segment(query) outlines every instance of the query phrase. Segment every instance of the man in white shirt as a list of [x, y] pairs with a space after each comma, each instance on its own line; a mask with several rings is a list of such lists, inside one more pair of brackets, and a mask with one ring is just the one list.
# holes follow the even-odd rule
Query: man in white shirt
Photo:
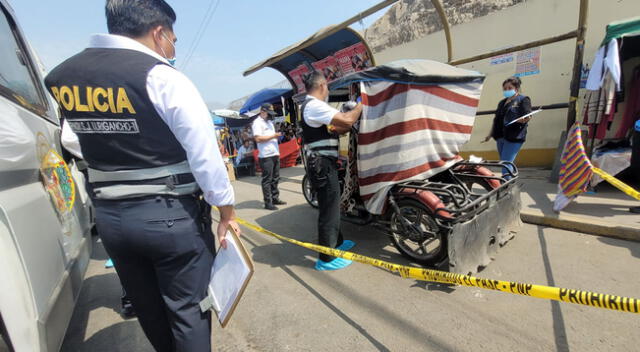
[[[341, 193], [338, 176], [337, 163], [339, 155], [339, 145], [338, 134], [347, 133], [360, 116], [362, 111], [362, 104], [358, 104], [353, 110], [343, 113], [327, 104], [329, 93], [327, 82], [321, 72], [313, 71], [304, 82], [308, 94], [301, 108], [304, 147], [307, 158], [307, 171], [313, 187], [317, 193], [319, 213], [318, 220], [318, 236], [320, 245], [341, 250], [349, 250], [355, 245], [353, 241], [343, 240], [340, 230], [340, 197]], [[321, 253], [315, 267], [319, 271], [341, 269], [351, 264], [351, 261], [326, 255]]]
[[93, 35], [89, 48], [70, 58], [50, 72], [45, 81], [47, 88], [60, 105], [62, 114], [79, 140], [83, 156], [89, 167], [89, 181], [93, 187], [92, 197], [96, 211], [96, 226], [106, 251], [113, 260], [123, 286], [130, 297], [144, 332], [156, 351], [211, 351], [211, 312], [201, 313], [198, 303], [206, 297], [215, 251], [215, 240], [211, 229], [210, 206], [217, 206], [221, 214], [217, 234], [221, 247], [226, 247], [225, 234], [231, 228], [238, 232], [239, 228], [234, 219], [234, 193], [216, 143], [214, 127], [208, 110], [198, 91], [188, 78], [174, 68], [176, 37], [172, 29], [177, 15], [164, 0], [106, 0], [106, 13], [109, 35]]
[[244, 140], [243, 143], [238, 150], [235, 160], [235, 164], [237, 167], [240, 163], [245, 162], [249, 159], [253, 159], [253, 153], [254, 149], [251, 145], [251, 141], [249, 140]]
[[235, 160], [235, 165], [236, 169], [240, 167], [246, 168], [250, 176], [255, 176], [255, 170], [254, 153], [253, 142], [250, 140], [245, 140], [238, 150]]
[[265, 209], [272, 210], [277, 210], [276, 205], [283, 205], [287, 202], [280, 200], [278, 187], [280, 163], [278, 140], [282, 133], [276, 132], [273, 122], [273, 118], [276, 114], [273, 108], [272, 104], [266, 103], [261, 106], [260, 114], [254, 121], [252, 125], [252, 130], [259, 152], [259, 164], [262, 171], [262, 189]]

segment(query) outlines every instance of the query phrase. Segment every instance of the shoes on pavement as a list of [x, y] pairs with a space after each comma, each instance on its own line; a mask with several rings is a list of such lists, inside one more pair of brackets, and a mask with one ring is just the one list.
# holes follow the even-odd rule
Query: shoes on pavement
[[345, 268], [352, 264], [352, 261], [341, 258], [335, 258], [335, 259], [329, 262], [325, 262], [319, 259], [316, 263], [315, 268], [316, 270], [321, 271], [326, 271], [337, 270]]
[[128, 297], [123, 288], [123, 295], [121, 298], [121, 309], [120, 314], [124, 319], [128, 319], [136, 317], [137, 315], [134, 309], [130, 298]]
[[636, 206], [638, 207], [630, 207], [629, 210], [631, 213], [637, 214], [640, 214], [640, 207]]
[[120, 312], [120, 315], [125, 319], [129, 319], [133, 318], [137, 316], [133, 306], [130, 301], [124, 302], [123, 300], [122, 308]]
[[275, 199], [273, 202], [274, 205], [285, 205], [288, 203], [279, 199]]
[[109, 258], [105, 263], [105, 268], [113, 268], [114, 266], [114, 264], [111, 258]]
[[270, 203], [266, 203], [264, 207], [265, 209], [273, 211], [278, 209], [277, 207]]
[[342, 244], [340, 246], [336, 247], [336, 249], [344, 251], [347, 251], [351, 249], [355, 246], [355, 242], [354, 242], [350, 240], [344, 240]]

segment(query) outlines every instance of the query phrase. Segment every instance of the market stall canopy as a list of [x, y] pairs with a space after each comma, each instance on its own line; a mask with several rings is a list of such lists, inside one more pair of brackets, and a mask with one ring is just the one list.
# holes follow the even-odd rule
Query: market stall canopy
[[246, 125], [250, 125], [254, 121], [257, 116], [256, 114], [256, 116], [248, 118], [237, 119], [231, 118], [227, 118], [226, 121], [226, 126], [227, 126], [232, 129], [241, 128], [245, 127]]
[[212, 113], [212, 118], [214, 125], [220, 126], [224, 126], [225, 122], [225, 120], [223, 117], [219, 116], [216, 115]]
[[243, 118], [239, 112], [237, 111], [226, 109], [219, 109], [213, 111], [213, 114], [224, 118], [237, 118], [235, 119]]
[[629, 19], [613, 22], [607, 25], [605, 37], [601, 45], [605, 45], [611, 40], [625, 37], [634, 36], [640, 35], [640, 17], [635, 17]]
[[273, 103], [280, 102], [281, 97], [288, 98], [293, 95], [293, 90], [289, 88], [290, 89], [275, 88], [265, 88], [255, 93], [248, 98], [240, 110], [240, 114], [245, 114], [260, 107], [264, 103]]
[[406, 60], [399, 60], [350, 74], [333, 81], [328, 87], [332, 90], [343, 88], [353, 83], [361, 82], [382, 81], [405, 84], [427, 85], [431, 84], [454, 83], [458, 84], [473, 83], [483, 83], [485, 75], [478, 72], [460, 68], [439, 62], [430, 60], [418, 59], [408, 59]]
[[231, 128], [238, 127], [242, 127], [250, 122], [254, 119], [242, 115], [237, 111], [226, 109], [219, 109], [212, 112], [212, 117], [215, 125], [220, 126], [226, 126]]
[[358, 33], [350, 28], [344, 28], [337, 26], [329, 26], [319, 31], [311, 36], [276, 53], [269, 58], [251, 67], [244, 72], [244, 76], [251, 74], [263, 68], [268, 67], [275, 69], [284, 75], [289, 81], [294, 89], [294, 92], [299, 93], [303, 90], [300, 83], [300, 77], [306, 72], [299, 72], [301, 67], [310, 71], [313, 67], [318, 68], [314, 64], [321, 63], [326, 59], [331, 58], [339, 52], [354, 46], [359, 45], [362, 51], [363, 61], [368, 62], [369, 66], [375, 65], [372, 52]]

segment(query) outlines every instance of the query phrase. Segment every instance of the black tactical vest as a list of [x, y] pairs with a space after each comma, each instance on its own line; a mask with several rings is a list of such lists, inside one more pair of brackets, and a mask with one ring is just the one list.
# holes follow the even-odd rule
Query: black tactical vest
[[91, 168], [104, 171], [143, 169], [179, 163], [186, 160], [186, 153], [166, 124], [159, 116], [151, 101], [146, 88], [147, 76], [151, 69], [159, 64], [167, 64], [149, 55], [135, 50], [122, 49], [88, 48], [57, 66], [45, 79], [46, 87], [58, 102], [63, 116], [68, 122], [71, 128], [78, 136], [84, 158]]
[[301, 122], [303, 134], [303, 142], [308, 149], [322, 156], [328, 156], [337, 158], [339, 153], [338, 136], [336, 133], [332, 133], [328, 131], [327, 126], [321, 126], [317, 128], [309, 126], [306, 122], [304, 118], [306, 106], [313, 98], [307, 97], [301, 107]]

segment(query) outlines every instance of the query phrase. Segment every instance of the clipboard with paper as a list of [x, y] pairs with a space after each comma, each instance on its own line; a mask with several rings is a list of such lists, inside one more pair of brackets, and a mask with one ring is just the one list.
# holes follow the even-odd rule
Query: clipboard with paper
[[200, 304], [201, 311], [205, 312], [210, 309], [215, 312], [222, 327], [226, 327], [254, 272], [254, 266], [250, 256], [239, 238], [231, 228], [226, 234], [227, 249], [220, 248], [217, 253], [212, 269], [208, 291], [208, 295]]
[[532, 112], [522, 116], [512, 121], [505, 125], [507, 126], [511, 125], [519, 121], [523, 120], [528, 117], [530, 117], [542, 111], [542, 109], [537, 109], [539, 110], [532, 111]]

